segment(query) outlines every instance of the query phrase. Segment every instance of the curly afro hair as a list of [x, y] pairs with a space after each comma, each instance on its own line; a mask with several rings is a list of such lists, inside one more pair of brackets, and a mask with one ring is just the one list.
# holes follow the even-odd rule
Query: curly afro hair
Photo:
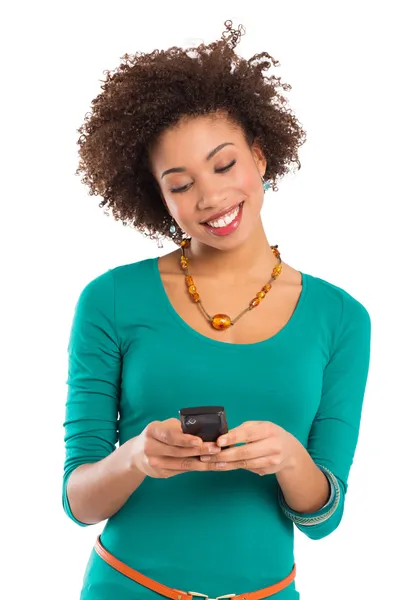
[[[276, 182], [289, 171], [290, 163], [296, 163], [301, 168], [297, 153], [299, 146], [305, 142], [306, 134], [298, 120], [285, 105], [287, 100], [277, 89], [290, 90], [291, 86], [280, 82], [280, 77], [263, 75], [272, 65], [277, 67], [280, 63], [266, 52], [256, 54], [247, 60], [236, 55], [235, 48], [245, 31], [241, 24], [236, 31], [227, 20], [221, 39], [212, 43], [184, 49], [177, 47], [132, 55], [125, 54], [119, 67], [112, 72], [104, 71], [106, 78], [101, 87], [102, 91], [92, 102], [92, 111], [86, 114], [83, 125], [78, 129], [79, 165], [76, 174], [83, 173], [82, 182], [89, 186], [89, 195], [101, 195], [103, 199], [98, 206], [111, 210], [115, 220], [122, 220], [123, 225], [131, 224], [134, 228], [152, 239], [169, 238], [179, 244], [184, 234], [167, 211], [157, 182], [151, 171], [149, 153], [161, 133], [184, 118], [222, 112], [234, 123], [240, 126], [249, 145], [256, 139], [267, 159], [266, 177], [274, 191], [278, 190]], [[177, 231], [170, 233], [170, 227], [173, 223]]]

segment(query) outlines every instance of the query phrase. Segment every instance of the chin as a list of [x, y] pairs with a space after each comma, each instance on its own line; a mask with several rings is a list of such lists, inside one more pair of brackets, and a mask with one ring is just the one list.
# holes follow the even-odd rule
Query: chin
[[254, 207], [244, 202], [241, 210], [234, 222], [228, 223], [224, 228], [212, 228], [206, 225], [199, 224], [189, 232], [189, 228], [185, 229], [190, 237], [191, 237], [201, 244], [221, 250], [231, 250], [240, 246], [248, 242], [251, 238], [255, 237], [262, 225], [260, 212], [262, 204], [254, 211]]
[[209, 233], [193, 235], [192, 237], [202, 244], [220, 250], [232, 250], [247, 243], [253, 236], [256, 226], [251, 227], [247, 227], [247, 223], [241, 223], [240, 227], [237, 230], [230, 234], [225, 236], [219, 236]]

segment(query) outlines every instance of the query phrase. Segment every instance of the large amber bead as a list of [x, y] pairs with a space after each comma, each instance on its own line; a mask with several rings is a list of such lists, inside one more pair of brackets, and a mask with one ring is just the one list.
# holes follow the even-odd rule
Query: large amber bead
[[195, 302], [199, 302], [200, 298], [199, 294], [197, 293], [193, 293], [195, 294], [191, 294], [193, 295], [191, 296]]
[[197, 289], [195, 285], [190, 285], [188, 289], [189, 293], [192, 294], [196, 293]]
[[231, 325], [231, 319], [228, 315], [224, 314], [216, 314], [213, 318], [212, 322], [212, 326], [216, 329], [221, 330], [229, 328]]
[[188, 239], [183, 239], [181, 243], [181, 247], [189, 247], [190, 243], [190, 240]]
[[262, 288], [265, 293], [268, 293], [269, 292], [271, 288], [271, 284], [267, 284]]
[[259, 305], [260, 303], [260, 298], [257, 297], [253, 299], [250, 303], [250, 307], [254, 308], [255, 307]]
[[185, 279], [187, 285], [190, 286], [194, 284], [194, 281], [192, 277], [190, 276], [186, 276]]
[[257, 297], [261, 299], [262, 299], [265, 297], [266, 293], [263, 291], [261, 291], [257, 293]]

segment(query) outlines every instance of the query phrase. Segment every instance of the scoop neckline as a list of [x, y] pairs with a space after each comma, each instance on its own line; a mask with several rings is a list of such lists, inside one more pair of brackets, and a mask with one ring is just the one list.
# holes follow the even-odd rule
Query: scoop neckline
[[220, 348], [227, 348], [231, 350], [241, 349], [253, 349], [271, 345], [278, 341], [290, 331], [298, 321], [303, 309], [308, 287], [308, 278], [306, 273], [300, 271], [302, 282], [301, 280], [302, 289], [297, 303], [295, 309], [287, 323], [274, 335], [267, 339], [252, 343], [241, 343], [243, 344], [232, 343], [215, 340], [199, 332], [188, 324], [178, 313], [171, 302], [164, 286], [159, 266], [159, 256], [151, 259], [155, 281], [159, 294], [159, 298], [162, 300], [165, 307], [176, 323], [188, 334], [194, 337], [199, 341]]

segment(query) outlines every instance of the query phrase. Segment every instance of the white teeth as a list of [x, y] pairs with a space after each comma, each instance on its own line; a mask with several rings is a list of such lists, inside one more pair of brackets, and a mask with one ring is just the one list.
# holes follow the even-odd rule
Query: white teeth
[[220, 227], [224, 227], [226, 226], [236, 219], [240, 209], [240, 205], [237, 208], [230, 212], [224, 215], [220, 218], [216, 220], [207, 222], [209, 226], [216, 228]]

